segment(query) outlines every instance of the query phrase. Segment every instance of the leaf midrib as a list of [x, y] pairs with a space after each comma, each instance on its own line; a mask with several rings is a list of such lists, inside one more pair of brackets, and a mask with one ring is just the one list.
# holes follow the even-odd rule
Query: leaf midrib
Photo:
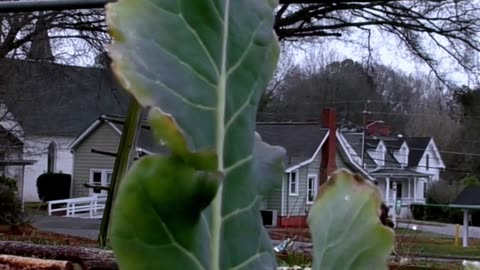
[[[219, 172], [223, 174], [225, 170], [224, 165], [224, 151], [225, 133], [226, 87], [228, 73], [227, 70], [227, 50], [229, 30], [229, 18], [230, 0], [225, 0], [224, 12], [222, 50], [221, 66], [218, 86], [217, 87], [217, 102], [216, 125], [216, 150], [218, 163], [217, 168]], [[221, 235], [223, 192], [223, 183], [220, 183], [216, 196], [212, 204], [212, 211], [211, 252], [211, 270], [220, 270], [220, 253]]]

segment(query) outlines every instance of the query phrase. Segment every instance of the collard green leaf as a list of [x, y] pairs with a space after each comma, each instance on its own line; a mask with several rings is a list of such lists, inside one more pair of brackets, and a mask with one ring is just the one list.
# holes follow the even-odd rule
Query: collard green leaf
[[388, 258], [393, 248], [394, 235], [391, 229], [382, 225], [379, 219], [381, 199], [377, 188], [365, 181], [360, 177], [352, 174], [345, 170], [340, 170], [333, 174], [328, 182], [320, 188], [320, 195], [309, 213], [308, 222], [311, 231], [314, 248], [313, 255], [313, 270], [336, 270], [340, 269], [357, 270], [371, 269], [376, 270], [388, 269], [387, 264]]
[[[112, 223], [112, 245], [119, 258], [122, 269], [272, 269], [275, 264], [271, 243], [261, 221], [259, 206], [263, 195], [281, 181], [283, 173], [282, 165], [284, 149], [269, 146], [254, 137], [256, 111], [261, 94], [271, 77], [278, 57], [278, 45], [272, 29], [274, 1], [268, 0], [121, 0], [107, 8], [108, 22], [115, 41], [111, 49], [115, 72], [126, 89], [132, 93], [142, 105], [160, 109], [163, 115], [151, 113], [152, 130], [169, 145], [172, 153], [170, 157], [147, 157], [138, 163], [122, 185], [115, 207]], [[195, 196], [202, 198], [202, 202], [213, 200], [209, 205], [199, 204], [195, 207], [180, 200], [192, 201]], [[215, 197], [211, 199], [212, 187], [216, 187]], [[210, 166], [212, 159], [216, 160], [215, 169]], [[178, 176], [180, 170], [190, 173]], [[180, 195], [185, 191], [188, 196]], [[176, 182], [183, 183], [175, 187]]]

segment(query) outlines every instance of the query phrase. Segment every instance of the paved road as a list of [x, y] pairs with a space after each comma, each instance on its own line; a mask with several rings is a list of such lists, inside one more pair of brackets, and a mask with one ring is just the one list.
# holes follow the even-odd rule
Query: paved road
[[[101, 220], [97, 219], [71, 218], [54, 216], [42, 216], [33, 218], [33, 226], [39, 229], [47, 231], [95, 239], [97, 238]], [[406, 228], [413, 228], [415, 225], [419, 231], [429, 232], [451, 236], [455, 236], [455, 225], [451, 224], [433, 223], [422, 224], [418, 222], [412, 223], [403, 220], [399, 222], [399, 227]], [[480, 238], [480, 227], [475, 227], [469, 226], [469, 238]], [[463, 226], [461, 226], [460, 234], [462, 235]]]
[[[399, 221], [399, 227], [404, 228], [413, 228], [415, 225], [419, 231], [430, 232], [450, 236], [455, 236], [456, 225], [452, 224], [436, 223], [431, 223], [423, 224], [420, 222], [415, 221], [411, 223], [407, 221]], [[469, 226], [469, 238], [480, 238], [480, 227]], [[463, 224], [460, 227], [460, 237], [463, 233]]]
[[34, 217], [32, 225], [38, 229], [46, 231], [70, 235], [75, 236], [83, 237], [93, 239], [97, 239], [101, 221], [101, 219], [93, 219], [73, 218], [54, 216], [43, 216], [41, 217]]

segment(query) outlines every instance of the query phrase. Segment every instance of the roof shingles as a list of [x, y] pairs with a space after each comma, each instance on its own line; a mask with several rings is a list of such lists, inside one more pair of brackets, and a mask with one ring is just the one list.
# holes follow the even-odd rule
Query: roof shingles
[[76, 136], [102, 114], [125, 114], [128, 102], [128, 95], [115, 81], [110, 72], [103, 69], [78, 67], [20, 60], [14, 60], [2, 59], [0, 65], [0, 99], [14, 115], [24, 130], [26, 136]]
[[275, 145], [285, 147], [287, 154], [287, 158], [290, 164], [303, 161], [312, 157], [328, 133], [328, 129], [322, 128], [319, 124], [313, 123], [312, 124], [298, 123], [257, 123], [256, 130], [260, 135], [264, 141], [271, 145]]

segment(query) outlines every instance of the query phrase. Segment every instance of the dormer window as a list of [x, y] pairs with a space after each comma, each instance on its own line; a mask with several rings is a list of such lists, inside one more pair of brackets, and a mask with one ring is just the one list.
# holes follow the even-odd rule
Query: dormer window
[[386, 150], [385, 148], [381, 143], [378, 147], [378, 155], [379, 153], [378, 160], [378, 164], [381, 166], [385, 166], [385, 160]]
[[409, 151], [408, 147], [404, 142], [396, 154], [395, 156], [398, 161], [402, 166], [403, 167], [408, 166], [408, 159]]

